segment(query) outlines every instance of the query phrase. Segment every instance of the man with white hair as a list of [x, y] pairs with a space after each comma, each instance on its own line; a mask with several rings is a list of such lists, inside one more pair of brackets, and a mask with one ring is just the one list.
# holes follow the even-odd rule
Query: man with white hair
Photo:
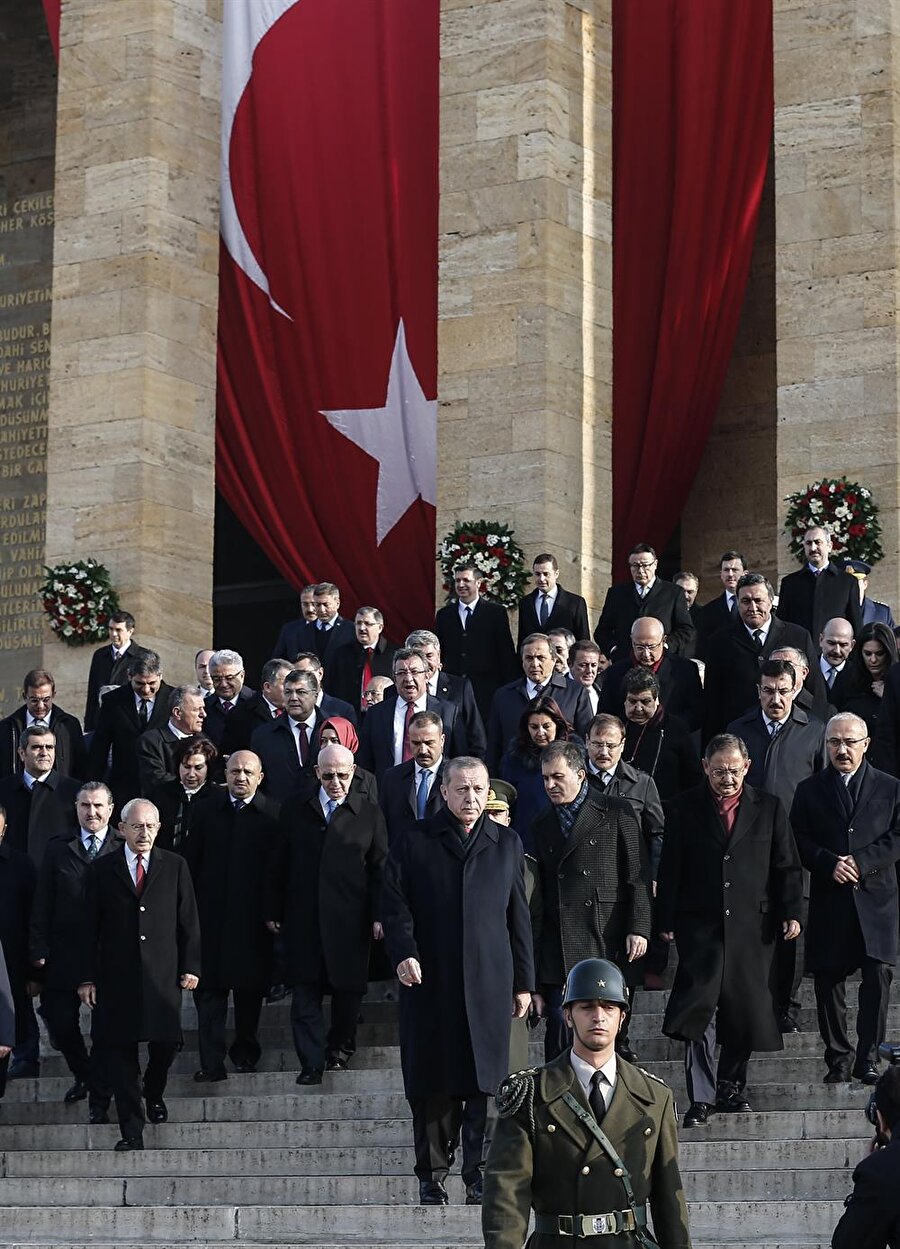
[[230, 649], [220, 649], [213, 652], [208, 663], [209, 674], [213, 685], [213, 693], [207, 696], [205, 704], [206, 715], [204, 733], [216, 744], [217, 748], [221, 748], [228, 716], [234, 712], [241, 703], [253, 698], [255, 691], [245, 684], [244, 660], [239, 653]]
[[[791, 810], [791, 822], [802, 862], [811, 876], [805, 966], [813, 974], [819, 1027], [825, 1047], [826, 1083], [847, 1083], [853, 1076], [867, 1084], [877, 1083], [878, 1046], [884, 1039], [890, 987], [898, 952], [898, 888], [895, 864], [900, 858], [900, 781], [872, 767], [865, 758], [870, 742], [866, 722], [852, 713], [841, 713], [828, 720], [825, 742], [830, 764], [798, 785]], [[845, 993], [847, 977], [858, 968], [861, 972], [855, 1056], [847, 1034]]]

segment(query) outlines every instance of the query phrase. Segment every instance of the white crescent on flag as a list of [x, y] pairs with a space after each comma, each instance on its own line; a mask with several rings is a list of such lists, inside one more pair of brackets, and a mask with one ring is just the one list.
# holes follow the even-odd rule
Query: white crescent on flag
[[235, 262], [266, 295], [274, 309], [289, 319], [289, 314], [272, 299], [268, 279], [252, 250], [240, 221], [232, 190], [230, 174], [230, 151], [231, 135], [238, 106], [252, 75], [254, 54], [259, 43], [272, 27], [298, 0], [225, 0], [223, 28], [223, 55], [221, 133], [221, 234], [226, 247]]

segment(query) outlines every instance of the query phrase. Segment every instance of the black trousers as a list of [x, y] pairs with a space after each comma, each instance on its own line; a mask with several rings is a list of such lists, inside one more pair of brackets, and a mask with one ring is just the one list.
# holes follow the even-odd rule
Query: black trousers
[[414, 1145], [416, 1160], [414, 1171], [418, 1179], [444, 1181], [450, 1169], [451, 1155], [461, 1138], [462, 1150], [462, 1179], [467, 1186], [481, 1177], [488, 1122], [488, 1099], [485, 1094], [479, 1093], [464, 1099], [441, 1095], [409, 1099], [413, 1120]]
[[169, 1070], [180, 1045], [175, 1042], [149, 1041], [148, 1046], [148, 1062], [141, 1081], [139, 1043], [103, 1046], [103, 1054], [115, 1102], [120, 1128], [124, 1138], [133, 1139], [142, 1137], [145, 1120], [142, 1104], [142, 1092], [147, 1101], [159, 1101], [163, 1099]]
[[[869, 1063], [878, 1063], [877, 1046], [884, 1040], [893, 970], [891, 966], [863, 955], [860, 962], [861, 980], [858, 997], [857, 1040], [854, 1068], [860, 1070]], [[825, 1060], [829, 1068], [849, 1066], [853, 1052], [847, 1030], [846, 1007], [846, 978], [855, 967], [836, 971], [818, 971], [813, 975], [819, 1030], [825, 1045]]]
[[89, 1110], [107, 1111], [111, 1099], [111, 1091], [102, 1048], [94, 1045], [89, 1055], [80, 1026], [80, 1000], [76, 991], [44, 988], [41, 994], [40, 1012], [46, 1024], [51, 1043], [62, 1055], [74, 1077], [89, 1087]]
[[265, 989], [251, 990], [232, 990], [234, 1009], [235, 1037], [230, 1047], [226, 1047], [226, 1026], [229, 989], [198, 987], [192, 992], [198, 1017], [198, 1044], [201, 1069], [212, 1074], [222, 1074], [227, 1053], [235, 1065], [256, 1065], [262, 1055], [257, 1034]]
[[319, 1071], [324, 1070], [326, 1059], [336, 1058], [347, 1062], [356, 1051], [356, 1030], [363, 997], [362, 993], [331, 990], [331, 1022], [326, 1036], [322, 1001], [328, 989], [321, 984], [299, 984], [292, 987], [291, 1022], [295, 1048], [302, 1067]]

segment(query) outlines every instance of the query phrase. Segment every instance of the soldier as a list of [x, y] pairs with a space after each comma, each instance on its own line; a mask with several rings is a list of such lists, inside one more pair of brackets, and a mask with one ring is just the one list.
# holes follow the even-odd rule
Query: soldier
[[[620, 969], [605, 959], [584, 959], [572, 968], [564, 991], [565, 1019], [573, 1034], [572, 1046], [546, 1066], [513, 1074], [501, 1086], [497, 1098], [499, 1117], [485, 1170], [482, 1221], [485, 1249], [521, 1249], [527, 1234], [530, 1210], [535, 1210], [535, 1230], [528, 1249], [553, 1249], [563, 1237], [592, 1238], [615, 1233], [615, 1245], [690, 1249], [687, 1213], [678, 1163], [676, 1117], [671, 1091], [659, 1080], [615, 1055], [615, 1039], [629, 1013], [628, 990]], [[647, 1231], [647, 1204], [652, 1212], [655, 1241]]]

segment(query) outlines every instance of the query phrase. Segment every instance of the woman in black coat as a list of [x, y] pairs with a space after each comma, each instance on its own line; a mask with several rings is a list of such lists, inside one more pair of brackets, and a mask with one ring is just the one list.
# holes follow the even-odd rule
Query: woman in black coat
[[217, 791], [211, 777], [219, 753], [213, 742], [202, 734], [196, 734], [178, 741], [173, 750], [173, 764], [176, 774], [175, 778], [157, 785], [150, 794], [150, 799], [158, 809], [160, 817], [160, 827], [156, 846], [183, 854], [197, 815], [205, 803]]
[[534, 854], [534, 848], [531, 827], [536, 817], [549, 807], [541, 771], [541, 753], [544, 747], [554, 741], [575, 741], [581, 744], [581, 739], [576, 736], [554, 698], [542, 693], [527, 706], [520, 719], [516, 735], [509, 743], [500, 763], [499, 776], [514, 786], [516, 792], [515, 807], [512, 823], [521, 837], [526, 854]]
[[851, 712], [865, 720], [871, 737], [879, 715], [886, 677], [889, 669], [898, 659], [897, 643], [892, 630], [884, 623], [876, 622], [863, 626], [849, 661], [850, 677], [840, 702], [839, 710]]
[[626, 734], [624, 759], [654, 779], [660, 797], [663, 801], [702, 782], [703, 773], [696, 747], [686, 724], [677, 717], [668, 715], [660, 701], [658, 680], [650, 670], [639, 667], [631, 670], [624, 678], [623, 689], [625, 700]]

